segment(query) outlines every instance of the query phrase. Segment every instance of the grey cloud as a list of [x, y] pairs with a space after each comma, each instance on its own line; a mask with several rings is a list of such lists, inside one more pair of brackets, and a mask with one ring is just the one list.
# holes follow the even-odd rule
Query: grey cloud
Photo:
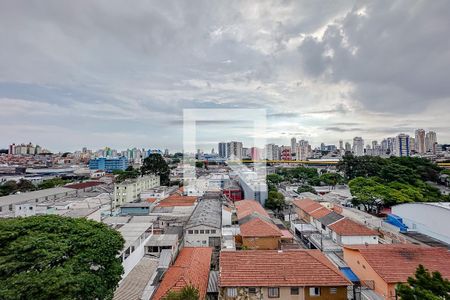
[[343, 19], [338, 19], [326, 29], [322, 41], [308, 36], [299, 48], [304, 68], [311, 76], [323, 76], [333, 82], [351, 82], [354, 86], [353, 96], [367, 108], [374, 111], [383, 111], [412, 113], [422, 110], [437, 99], [446, 98], [450, 100], [450, 86], [448, 82], [450, 66], [450, 42], [448, 38], [450, 25], [450, 6], [448, 1], [370, 1], [357, 4]]

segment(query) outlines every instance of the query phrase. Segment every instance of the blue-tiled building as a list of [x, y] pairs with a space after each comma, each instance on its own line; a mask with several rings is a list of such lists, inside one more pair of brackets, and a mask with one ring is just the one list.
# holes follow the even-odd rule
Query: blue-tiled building
[[89, 168], [92, 170], [103, 170], [107, 172], [111, 172], [115, 170], [125, 170], [128, 166], [128, 160], [126, 157], [120, 156], [122, 157], [114, 158], [101, 158], [91, 159], [89, 162]]

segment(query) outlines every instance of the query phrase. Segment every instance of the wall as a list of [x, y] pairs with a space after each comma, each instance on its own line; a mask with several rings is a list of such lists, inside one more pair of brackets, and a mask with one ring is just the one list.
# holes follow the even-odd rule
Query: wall
[[[184, 246], [187, 247], [209, 247], [209, 238], [212, 237], [216, 237], [220, 238], [221, 236], [221, 230], [220, 228], [216, 228], [205, 226], [195, 226], [197, 227], [188, 228], [184, 230]], [[209, 230], [210, 232], [209, 234], [203, 233], [205, 234], [200, 234], [200, 230]], [[190, 234], [189, 232], [191, 230], [195, 232]], [[211, 230], [215, 230], [215, 233], [211, 233]], [[196, 235], [195, 230], [196, 231], [197, 229], [198, 233]]]
[[309, 291], [310, 293], [309, 287], [305, 287], [305, 300], [319, 300], [317, 299], [324, 300], [346, 300], [347, 298], [347, 287], [334, 287], [336, 289], [336, 293], [331, 293], [333, 287], [324, 287], [320, 287], [320, 296], [310, 296]]
[[368, 244], [378, 244], [378, 237], [376, 236], [341, 236], [341, 244], [344, 245], [359, 245], [367, 243]]
[[242, 246], [248, 248], [246, 249], [271, 250], [275, 250], [279, 249], [279, 246], [281, 239], [280, 237], [258, 237], [254, 238], [250, 237], [242, 237]]
[[379, 294], [387, 298], [388, 292], [388, 285], [370, 266], [364, 258], [360, 255], [359, 251], [353, 250], [347, 248], [343, 248], [344, 260], [347, 264], [358, 277], [362, 281], [373, 281], [374, 283], [375, 291]]
[[409, 228], [408, 230], [415, 231], [425, 234], [450, 244], [450, 226], [448, 226], [448, 221], [450, 218], [450, 209], [448, 209], [426, 204], [413, 203], [409, 204], [403, 204], [392, 207], [392, 213], [401, 217], [403, 221]]
[[337, 294], [330, 294], [330, 287], [321, 287], [321, 296], [309, 296], [309, 287], [299, 287], [299, 295], [291, 295], [291, 287], [279, 287], [279, 298], [268, 298], [268, 287], [256, 287], [256, 294], [250, 294], [247, 287], [238, 287], [238, 297], [227, 297], [227, 293], [226, 288], [220, 288], [219, 293], [219, 299], [228, 300], [268, 300], [280, 299], [285, 300], [310, 300], [308, 299], [317, 300], [347, 300], [347, 287], [337, 287]]

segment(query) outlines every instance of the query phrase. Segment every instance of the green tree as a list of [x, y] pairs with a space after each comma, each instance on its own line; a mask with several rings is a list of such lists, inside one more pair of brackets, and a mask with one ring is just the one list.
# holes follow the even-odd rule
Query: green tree
[[36, 187], [31, 181], [23, 179], [20, 179], [18, 183], [17, 184], [18, 191], [23, 192], [32, 191], [36, 189]]
[[403, 300], [414, 300], [418, 299], [429, 300], [438, 300], [449, 299], [450, 291], [450, 283], [447, 279], [443, 278], [441, 274], [438, 271], [430, 273], [423, 265], [419, 265], [415, 273], [415, 277], [409, 277], [406, 284], [399, 284], [397, 287], [397, 293], [399, 297]]
[[102, 223], [82, 218], [70, 218], [53, 215], [0, 220], [0, 295], [0, 299], [111, 299], [123, 272], [121, 261], [118, 255], [124, 244], [121, 234]]
[[265, 204], [266, 208], [274, 210], [278, 210], [282, 209], [285, 205], [285, 200], [283, 194], [279, 192], [275, 191], [269, 191], [268, 198]]
[[7, 181], [1, 185], [0, 186], [0, 195], [3, 196], [9, 195], [14, 193], [18, 191], [18, 187], [16, 181], [12, 180], [8, 181]]
[[178, 291], [169, 291], [165, 297], [162, 299], [167, 300], [196, 300], [200, 299], [199, 291], [195, 286], [191, 285], [187, 285], [180, 290]]
[[119, 175], [116, 178], [117, 182], [123, 182], [124, 180], [131, 179], [139, 177], [140, 173], [141, 172], [137, 169], [135, 169], [131, 166], [130, 166], [124, 171], [122, 171], [118, 173], [115, 173]]
[[60, 178], [52, 178], [54, 179], [44, 180], [42, 183], [38, 184], [38, 188], [39, 190], [51, 188], [62, 186], [71, 181], [67, 180], [64, 180]]
[[169, 185], [170, 181], [169, 177], [170, 173], [170, 170], [168, 165], [164, 159], [161, 155], [157, 153], [152, 153], [154, 154], [150, 154], [146, 159], [145, 157], [143, 164], [141, 168], [141, 174], [143, 175], [150, 174], [159, 175], [160, 177], [160, 181], [161, 185]]
[[195, 164], [196, 168], [203, 168], [205, 165], [206, 164], [202, 161], [196, 161]]
[[341, 184], [344, 183], [344, 179], [340, 174], [336, 173], [325, 173], [320, 176], [319, 180], [327, 185], [336, 186], [337, 184]]
[[297, 190], [297, 193], [309, 192], [314, 194], [318, 194], [317, 193], [313, 187], [308, 185], [304, 185], [300, 186]]

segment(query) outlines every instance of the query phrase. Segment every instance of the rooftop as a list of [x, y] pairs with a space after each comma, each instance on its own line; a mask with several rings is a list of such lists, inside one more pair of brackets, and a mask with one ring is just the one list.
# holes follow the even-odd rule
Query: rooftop
[[319, 219], [326, 216], [332, 212], [332, 211], [325, 207], [324, 207], [317, 209], [310, 213], [310, 217], [311, 216], [315, 219]]
[[126, 249], [134, 243], [142, 235], [152, 226], [152, 224], [144, 223], [127, 223], [118, 229], [125, 241], [124, 248], [122, 249]]
[[186, 224], [186, 228], [190, 228], [202, 225], [213, 227], [220, 229], [221, 227], [221, 222], [222, 210], [221, 201], [217, 199], [205, 199], [200, 201]]
[[255, 200], [243, 200], [235, 202], [236, 211], [238, 220], [239, 220], [255, 212], [259, 213], [259, 214], [268, 218], [269, 218], [269, 216], [265, 209], [264, 209], [260, 203]]
[[160, 284], [156, 292], [152, 298], [154, 300], [162, 299], [169, 291], [176, 291], [180, 290], [186, 285], [190, 284], [198, 288], [200, 296], [200, 299], [204, 299], [207, 291], [210, 268], [210, 265], [212, 253], [212, 248], [202, 247], [184, 247], [180, 252], [175, 262], [167, 271], [164, 275]]
[[334, 211], [332, 211], [332, 212], [318, 219], [318, 220], [322, 225], [327, 226], [334, 223], [339, 220], [345, 217], [343, 217], [343, 216]]
[[309, 214], [310, 213], [318, 209], [323, 207], [319, 202], [306, 198], [305, 199], [295, 200], [293, 202], [294, 205], [304, 211]]
[[83, 189], [100, 185], [104, 184], [103, 182], [95, 181], [90, 181], [86, 182], [78, 183], [66, 185], [64, 187], [68, 188], [77, 189]]
[[363, 225], [346, 218], [344, 218], [334, 223], [329, 226], [329, 229], [333, 231], [337, 234], [343, 236], [378, 236], [379, 234], [378, 232], [367, 227]]
[[376, 244], [378, 245], [350, 246], [344, 247], [345, 251], [358, 251], [377, 274], [381, 276], [387, 283], [406, 282], [408, 277], [413, 275], [419, 264], [421, 264], [431, 271], [439, 271], [443, 277], [450, 279], [450, 252], [444, 248], [436, 248], [411, 244]]
[[244, 237], [281, 237], [282, 234], [279, 228], [274, 224], [269, 221], [264, 220], [258, 217], [256, 217], [240, 225], [240, 235]]
[[13, 204], [17, 204], [33, 200], [39, 198], [56, 195], [63, 194], [67, 192], [74, 192], [73, 189], [62, 187], [55, 187], [57, 188], [52, 188], [41, 190], [29, 192], [20, 193], [20, 194], [11, 195], [0, 197], [0, 205], [3, 206]]
[[178, 240], [178, 235], [176, 234], [160, 234], [156, 235], [156, 234], [151, 236], [149, 240], [146, 242], [145, 246], [168, 246], [176, 244]]
[[244, 251], [225, 251], [220, 253], [220, 281], [219, 285], [223, 287], [230, 286], [232, 287], [243, 286], [249, 287], [258, 286], [347, 286], [351, 284], [328, 259], [318, 250], [288, 250], [284, 251], [272, 250], [248, 250]]

